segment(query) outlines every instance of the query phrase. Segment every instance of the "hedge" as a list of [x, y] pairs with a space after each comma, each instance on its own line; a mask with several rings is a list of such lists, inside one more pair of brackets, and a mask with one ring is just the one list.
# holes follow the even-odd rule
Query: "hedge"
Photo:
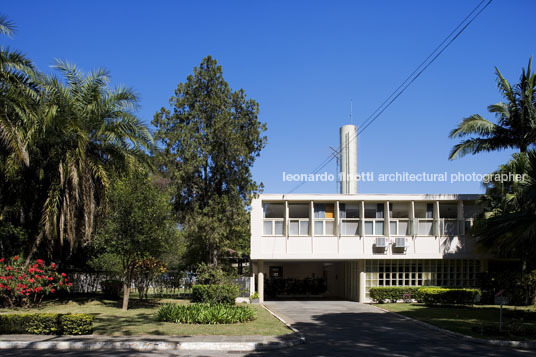
[[208, 304], [197, 303], [189, 305], [177, 304], [166, 304], [160, 307], [156, 315], [156, 320], [185, 324], [226, 324], [251, 321], [255, 319], [256, 315], [254, 310], [247, 306], [241, 306], [225, 304]]
[[414, 300], [418, 302], [422, 302], [428, 305], [444, 305], [473, 304], [477, 300], [481, 293], [478, 289], [449, 288], [431, 287], [372, 287], [369, 291], [370, 296], [375, 302], [382, 303], [388, 301], [392, 303], [402, 300], [407, 301]]
[[236, 299], [239, 295], [239, 286], [232, 284], [220, 285], [212, 284], [202, 285], [204, 284], [193, 285], [192, 292], [192, 301], [201, 303], [222, 304], [234, 304]]
[[93, 331], [93, 324], [94, 316], [87, 314], [68, 314], [46, 313], [23, 313], [21, 314], [0, 314], [0, 334], [29, 334], [52, 335], [80, 335], [91, 334]]
[[422, 301], [427, 305], [451, 305], [468, 304], [472, 304], [476, 302], [481, 293], [479, 289], [448, 288], [426, 288], [421, 290], [422, 297]]
[[399, 300], [408, 301], [413, 299], [419, 302], [422, 301], [421, 291], [424, 287], [372, 287], [369, 291], [370, 296], [375, 302], [382, 303], [388, 301], [393, 303]]

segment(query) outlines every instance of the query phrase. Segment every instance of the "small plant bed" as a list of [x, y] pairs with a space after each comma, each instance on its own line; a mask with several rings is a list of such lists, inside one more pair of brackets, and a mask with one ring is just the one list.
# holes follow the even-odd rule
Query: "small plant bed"
[[156, 315], [157, 321], [173, 322], [183, 324], [224, 324], [241, 323], [251, 321], [256, 318], [255, 310], [247, 306], [242, 306], [223, 304], [209, 304], [197, 303], [188, 305], [180, 304], [166, 304], [160, 307]]
[[536, 339], [536, 311], [535, 307], [525, 307], [503, 306], [503, 331], [499, 332], [499, 306], [493, 305], [455, 306], [457, 307], [441, 306], [429, 306], [417, 303], [393, 303], [391, 304], [378, 304], [377, 306], [384, 309], [452, 331], [478, 338], [491, 339], [516, 340], [532, 340]]
[[[130, 335], [174, 335], [179, 336], [212, 335], [260, 335], [271, 336], [288, 334], [293, 332], [259, 305], [246, 305], [255, 312], [256, 320], [226, 324], [181, 324], [173, 322], [162, 322], [157, 320], [156, 315], [162, 305], [169, 304], [187, 305], [191, 303], [187, 300], [173, 299], [161, 299], [139, 300], [135, 298], [131, 299], [128, 312], [121, 311], [121, 301], [105, 299], [94, 297], [78, 297], [70, 299], [59, 299], [43, 301], [39, 307], [12, 309], [6, 308], [0, 309], [0, 314], [49, 313], [85, 313], [94, 316], [93, 327], [93, 334], [98, 335], [119, 336]], [[237, 307], [247, 306], [241, 304]]]

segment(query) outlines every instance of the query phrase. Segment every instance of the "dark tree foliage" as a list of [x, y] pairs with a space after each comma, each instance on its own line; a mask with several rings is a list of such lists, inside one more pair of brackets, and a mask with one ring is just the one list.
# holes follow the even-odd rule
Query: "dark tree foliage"
[[251, 196], [263, 188], [252, 179], [251, 167], [266, 143], [266, 137], [262, 135], [267, 126], [258, 120], [259, 105], [256, 101], [247, 98], [244, 90], [233, 91], [223, 77], [222, 68], [211, 56], [202, 59], [200, 66], [194, 68], [194, 73], [188, 76], [186, 82], [179, 84], [170, 100], [170, 108], [162, 108], [154, 117], [153, 123], [158, 129], [155, 137], [162, 149], [158, 156], [161, 172], [170, 179], [174, 190], [174, 207], [183, 228], [182, 232], [187, 242], [187, 258], [193, 263], [202, 261], [216, 265], [220, 256], [229, 249], [246, 251], [249, 234], [249, 221], [247, 209]]

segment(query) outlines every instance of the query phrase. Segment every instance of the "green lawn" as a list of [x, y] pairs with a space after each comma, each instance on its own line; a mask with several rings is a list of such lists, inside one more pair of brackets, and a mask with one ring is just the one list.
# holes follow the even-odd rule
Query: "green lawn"
[[[523, 307], [507, 306], [503, 307], [503, 325], [507, 331], [498, 333], [499, 307], [495, 305], [476, 305], [473, 307], [431, 307], [415, 303], [408, 304], [404, 303], [396, 303], [394, 304], [377, 304], [376, 306], [446, 329], [467, 335], [480, 338], [497, 339], [524, 340], [536, 339], [536, 307]], [[481, 330], [484, 326], [484, 332]]]
[[95, 315], [94, 334], [103, 335], [173, 335], [180, 336], [203, 335], [279, 335], [292, 333], [288, 328], [259, 305], [254, 304], [250, 305], [257, 313], [257, 319], [252, 322], [222, 325], [194, 325], [169, 323], [156, 321], [154, 315], [161, 303], [173, 303], [188, 304], [189, 300], [167, 299], [154, 299], [147, 302], [140, 302], [136, 299], [132, 299], [129, 310], [125, 312], [121, 311], [121, 302], [117, 301], [100, 299], [77, 298], [69, 301], [51, 301], [43, 302], [39, 308], [14, 310], [10, 309], [0, 309], [0, 313], [47, 312], [70, 313], [87, 313]]

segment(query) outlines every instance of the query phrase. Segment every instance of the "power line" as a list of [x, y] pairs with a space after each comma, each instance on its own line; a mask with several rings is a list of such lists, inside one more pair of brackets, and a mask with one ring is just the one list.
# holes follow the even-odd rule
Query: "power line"
[[[339, 152], [346, 147], [352, 142], [376, 120], [409, 86], [448, 48], [464, 31], [490, 4], [494, 0], [482, 0], [449, 34], [430, 54], [393, 92], [390, 96], [386, 98], [374, 112], [365, 120], [363, 124], [352, 138], [350, 138], [343, 148], [339, 148]], [[333, 160], [334, 156], [330, 154], [312, 173], [313, 175], [317, 173]], [[287, 193], [291, 193], [295, 191], [308, 181], [302, 181]], [[465, 23], [481, 6], [485, 1], [489, 1], [466, 23]], [[452, 37], [455, 32], [456, 34]]]

